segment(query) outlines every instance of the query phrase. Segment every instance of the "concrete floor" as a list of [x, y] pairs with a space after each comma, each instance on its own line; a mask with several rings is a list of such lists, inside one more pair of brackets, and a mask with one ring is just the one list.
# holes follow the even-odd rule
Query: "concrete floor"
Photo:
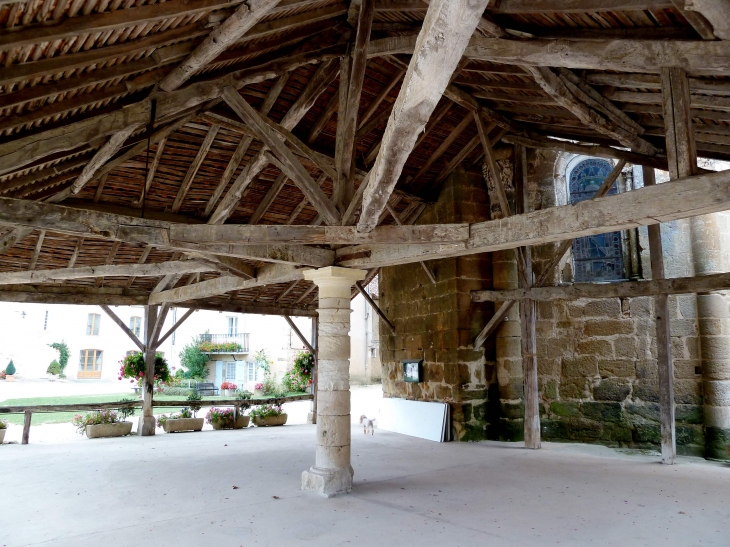
[[300, 426], [92, 440], [56, 444], [4, 445], [0, 450], [0, 547], [44, 544], [51, 546], [277, 546], [305, 545], [450, 546], [724, 546], [730, 545], [730, 466], [686, 458], [673, 467], [658, 464], [656, 456], [623, 454], [598, 446], [547, 444], [539, 451], [526, 451], [514, 443], [435, 443], [378, 430], [372, 437], [353, 425], [353, 462], [356, 488], [350, 496], [324, 499], [299, 491], [300, 473], [314, 462], [314, 426]]

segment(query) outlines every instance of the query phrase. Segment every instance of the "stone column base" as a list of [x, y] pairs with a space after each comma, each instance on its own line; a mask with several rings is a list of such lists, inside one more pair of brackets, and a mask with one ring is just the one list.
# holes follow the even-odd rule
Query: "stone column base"
[[314, 492], [327, 497], [331, 497], [350, 493], [352, 489], [352, 481], [354, 473], [352, 467], [335, 469], [325, 469], [312, 466], [309, 470], [302, 473], [302, 490]]
[[317, 419], [316, 412], [309, 412], [308, 414], [306, 423], [309, 424], [315, 424], [317, 423]]
[[155, 430], [156, 422], [154, 417], [148, 417], [140, 416], [138, 422], [137, 435], [142, 436], [150, 436], [155, 435]]
[[705, 458], [713, 460], [720, 460], [727, 461], [730, 457], [730, 429], [725, 429], [706, 425], [705, 430], [706, 435], [705, 448]]

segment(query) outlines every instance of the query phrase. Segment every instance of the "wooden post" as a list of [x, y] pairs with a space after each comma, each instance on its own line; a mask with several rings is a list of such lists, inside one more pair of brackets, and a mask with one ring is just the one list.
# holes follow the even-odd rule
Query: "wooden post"
[[27, 409], [24, 414], [24, 424], [22, 436], [21, 444], [25, 445], [29, 443], [29, 433], [31, 424], [32, 412]]
[[240, 412], [240, 406], [238, 405], [234, 405], [234, 414], [233, 429], [239, 429], [238, 423]]
[[[536, 301], [525, 298], [520, 304], [521, 344], [523, 368], [524, 396], [524, 440], [526, 448], [539, 449], [541, 442], [540, 428], [536, 336]], [[519, 214], [529, 211], [529, 204], [527, 184], [527, 171], [526, 150], [524, 146], [515, 145], [515, 168], [516, 210]], [[534, 283], [530, 246], [523, 248], [524, 265], [518, 260], [518, 268], [524, 270], [519, 277], [524, 288], [530, 288]]]
[[[308, 419], [308, 423], [317, 424], [317, 404], [318, 382], [318, 362], [317, 351], [313, 352], [314, 358], [314, 366], [312, 376], [312, 392], [313, 398], [312, 402], [311, 419]], [[312, 317], [312, 345], [315, 350], [317, 350], [318, 344], [318, 317]]]
[[[671, 341], [669, 317], [668, 294], [661, 294], [654, 297], [657, 350], [657, 357], [659, 384], [660, 407], [662, 463], [674, 465], [676, 458], [675, 409], [674, 404], [673, 377], [673, 364], [671, 352]], [[652, 279], [664, 279], [663, 251], [661, 237], [660, 224], [648, 226]], [[643, 170], [644, 186], [655, 184], [654, 168], [644, 166]]]
[[153, 414], [153, 399], [155, 358], [156, 352], [153, 343], [154, 330], [157, 318], [158, 306], [153, 306], [149, 305], [145, 307], [145, 318], [146, 348], [145, 355], [146, 373], [142, 390], [143, 396], [143, 400], [142, 415], [139, 420], [138, 425], [138, 435], [143, 436], [155, 435], [155, 422]]

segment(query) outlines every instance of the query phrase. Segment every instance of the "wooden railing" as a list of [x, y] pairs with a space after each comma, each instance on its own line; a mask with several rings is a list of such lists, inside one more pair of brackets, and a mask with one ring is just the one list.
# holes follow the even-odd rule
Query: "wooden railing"
[[[142, 400], [137, 401], [117, 402], [83, 403], [39, 405], [28, 405], [0, 406], [0, 414], [11, 414], [24, 413], [24, 426], [21, 444], [28, 444], [32, 413], [88, 411], [111, 409], [134, 408], [142, 408]], [[234, 407], [236, 418], [242, 406], [254, 406], [266, 404], [274, 404], [278, 405], [291, 402], [313, 400], [313, 394], [298, 395], [275, 398], [254, 398], [246, 400], [230, 398], [232, 399], [203, 400], [193, 402], [201, 405], [201, 407], [219, 406]], [[190, 407], [191, 401], [185, 400], [173, 401], [169, 400], [163, 401], [153, 400], [153, 407]]]

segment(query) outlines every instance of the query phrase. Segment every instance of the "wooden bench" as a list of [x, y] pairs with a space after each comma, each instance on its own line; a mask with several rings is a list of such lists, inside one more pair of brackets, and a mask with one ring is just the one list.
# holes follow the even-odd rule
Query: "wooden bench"
[[212, 382], [208, 383], [202, 383], [200, 382], [196, 384], [196, 392], [201, 395], [214, 395], [212, 396], [218, 395], [218, 390]]

